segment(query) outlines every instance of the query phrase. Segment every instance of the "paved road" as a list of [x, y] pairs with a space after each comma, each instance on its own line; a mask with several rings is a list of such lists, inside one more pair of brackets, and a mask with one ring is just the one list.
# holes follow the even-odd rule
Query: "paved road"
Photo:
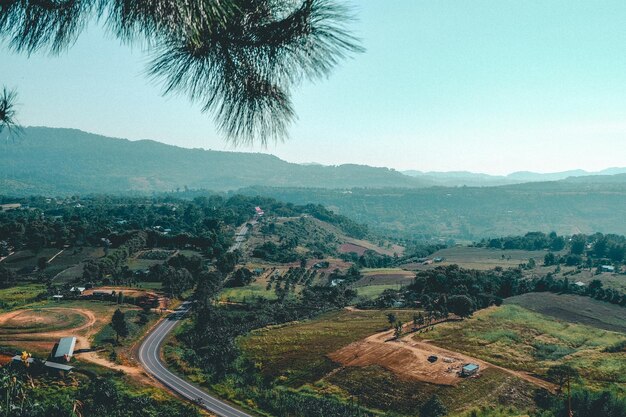
[[189, 311], [190, 306], [190, 302], [184, 302], [175, 313], [173, 313], [155, 327], [144, 340], [139, 349], [138, 358], [140, 362], [146, 370], [174, 392], [200, 405], [209, 411], [223, 417], [252, 417], [251, 415], [239, 410], [228, 404], [206, 393], [197, 386], [186, 381], [168, 370], [161, 360], [160, 355], [161, 346], [168, 333], [178, 324], [180, 319]]
[[257, 219], [255, 218], [248, 222], [243, 224], [238, 230], [235, 235], [235, 243], [229, 248], [228, 252], [233, 252], [233, 251], [241, 249], [241, 247], [246, 238], [248, 231], [248, 224], [253, 226], [257, 223]]

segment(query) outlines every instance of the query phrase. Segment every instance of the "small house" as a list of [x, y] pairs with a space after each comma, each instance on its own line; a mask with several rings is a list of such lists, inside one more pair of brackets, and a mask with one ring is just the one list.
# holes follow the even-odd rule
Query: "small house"
[[479, 370], [479, 365], [477, 364], [470, 363], [465, 365], [464, 365], [461, 371], [461, 376], [464, 377], [468, 377], [477, 374]]
[[44, 365], [49, 371], [54, 372], [55, 372], [61, 375], [65, 375], [69, 373], [73, 370], [73, 367], [71, 366], [58, 363], [49, 361], [44, 361]]
[[53, 295], [52, 298], [53, 300], [58, 302], [62, 300], [63, 299], [63, 295], [57, 294], [55, 295]]
[[77, 295], [81, 295], [86, 289], [85, 287], [72, 287], [69, 291]]
[[[44, 361], [43, 364], [50, 372], [57, 373], [61, 375], [65, 375], [71, 372], [74, 368], [71, 366], [58, 363], [50, 361]], [[15, 356], [11, 359], [15, 363], [22, 363], [23, 359], [20, 354]], [[34, 364], [36, 360], [32, 357], [26, 358], [26, 362], [30, 365]]]
[[606, 272], [613, 273], [615, 272], [615, 267], [610, 265], [601, 265], [600, 269], [601, 269], [602, 272]]

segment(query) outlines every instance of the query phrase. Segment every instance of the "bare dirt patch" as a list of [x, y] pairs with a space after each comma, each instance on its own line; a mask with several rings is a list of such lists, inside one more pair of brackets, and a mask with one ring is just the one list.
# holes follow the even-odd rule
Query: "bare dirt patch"
[[[482, 369], [486, 369], [488, 365], [471, 357], [442, 349], [425, 343], [414, 342], [409, 338], [404, 338], [397, 341], [390, 340], [393, 336], [393, 331], [386, 331], [369, 337], [361, 341], [349, 345], [329, 355], [330, 359], [346, 366], [366, 366], [377, 365], [389, 370], [400, 377], [434, 384], [455, 386], [461, 381], [457, 374], [465, 363], [478, 363]], [[432, 355], [438, 356], [438, 360], [431, 364], [427, 358]]]
[[368, 249], [362, 246], [351, 243], [342, 243], [338, 248], [338, 252], [341, 253], [355, 253], [361, 256], [365, 253]]
[[[470, 356], [435, 346], [425, 341], [417, 341], [410, 335], [397, 340], [393, 340], [393, 331], [389, 330], [368, 337], [360, 341], [351, 344], [328, 355], [330, 359], [345, 366], [357, 366], [362, 367], [378, 365], [392, 372], [401, 378], [448, 386], [456, 386], [463, 380], [457, 375], [465, 363], [479, 364], [481, 372], [489, 368], [498, 369], [523, 379], [533, 384], [553, 391], [555, 387], [551, 383], [531, 376], [525, 373], [506, 369]], [[437, 356], [437, 361], [432, 363], [428, 361], [429, 356]]]
[[97, 322], [96, 316], [90, 310], [78, 308], [60, 308], [50, 308], [27, 310], [18, 310], [0, 315], [0, 343], [13, 346], [20, 346], [32, 349], [36, 351], [50, 351], [59, 338], [74, 334], [77, 338], [77, 349], [89, 348], [89, 341], [80, 335], [89, 333]]

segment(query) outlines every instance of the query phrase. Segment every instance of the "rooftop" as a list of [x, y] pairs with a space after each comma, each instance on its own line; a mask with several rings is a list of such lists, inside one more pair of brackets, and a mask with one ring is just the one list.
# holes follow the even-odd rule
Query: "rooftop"
[[463, 367], [463, 370], [470, 371], [471, 371], [475, 370], [479, 368], [479, 365], [475, 364], [468, 364]]
[[66, 356], [71, 357], [73, 354], [76, 342], [76, 337], [64, 337], [59, 340], [58, 345], [55, 352], [53, 356], [56, 358]]

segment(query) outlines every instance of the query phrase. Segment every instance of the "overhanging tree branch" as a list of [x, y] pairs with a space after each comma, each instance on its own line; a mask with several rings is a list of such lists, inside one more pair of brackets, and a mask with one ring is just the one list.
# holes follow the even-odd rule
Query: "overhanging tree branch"
[[180, 93], [201, 104], [202, 110], [212, 114], [220, 131], [233, 143], [265, 143], [286, 138], [288, 127], [296, 117], [291, 100], [291, 90], [303, 80], [313, 81], [327, 76], [340, 61], [362, 50], [357, 39], [351, 35], [346, 25], [353, 20], [349, 10], [338, 0], [14, 0], [0, 2], [0, 31], [14, 50], [30, 54], [44, 49], [55, 54], [72, 45], [90, 20], [95, 19], [104, 23], [110, 32], [125, 43], [144, 42], [153, 56], [147, 72], [150, 76], [163, 85], [164, 94]]

